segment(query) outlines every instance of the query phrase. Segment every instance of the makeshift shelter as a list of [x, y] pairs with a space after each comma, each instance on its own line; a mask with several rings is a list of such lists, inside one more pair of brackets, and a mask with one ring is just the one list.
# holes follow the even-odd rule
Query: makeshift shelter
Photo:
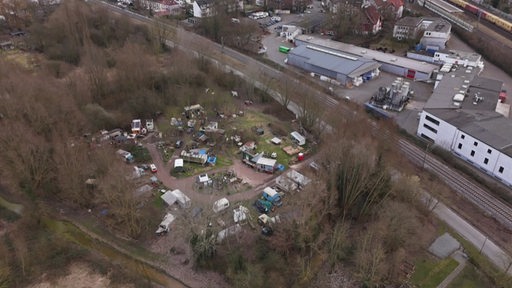
[[291, 191], [300, 190], [311, 182], [311, 179], [303, 175], [295, 170], [291, 169], [286, 174], [280, 175], [280, 176], [276, 178], [276, 185], [280, 188], [284, 190], [289, 192]]
[[264, 157], [259, 157], [259, 158], [256, 162], [256, 166], [258, 170], [270, 173], [273, 173], [277, 162], [275, 159], [272, 159]]
[[291, 136], [293, 142], [300, 146], [301, 146], [305, 145], [306, 141], [305, 137], [301, 135], [301, 134], [296, 131], [294, 131], [290, 133], [290, 137]]
[[191, 202], [190, 198], [183, 193], [183, 192], [178, 189], [176, 189], [171, 192], [175, 197], [177, 201], [181, 208], [188, 208], [191, 206]]
[[270, 140], [271, 142], [272, 143], [276, 145], [280, 145], [282, 141], [280, 138], [276, 137], [275, 137]]
[[249, 210], [245, 207], [241, 205], [239, 207], [233, 210], [234, 215], [233, 213], [234, 221], [236, 223], [243, 223], [245, 222], [247, 218], [247, 214], [249, 213]]
[[241, 233], [242, 228], [239, 224], [235, 224], [237, 225], [232, 226], [220, 231], [217, 236], [217, 242], [222, 242], [227, 236], [238, 234], [240, 231]]
[[183, 172], [184, 170], [184, 160], [181, 158], [177, 158], [179, 159], [175, 159], [174, 164], [174, 171], [179, 172]]
[[174, 204], [177, 200], [177, 199], [176, 195], [172, 193], [173, 192], [169, 190], [165, 192], [161, 197], [166, 204], [170, 206]]

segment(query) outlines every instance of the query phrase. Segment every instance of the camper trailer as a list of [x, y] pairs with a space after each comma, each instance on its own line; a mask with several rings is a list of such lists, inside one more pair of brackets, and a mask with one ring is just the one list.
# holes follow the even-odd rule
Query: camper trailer
[[217, 213], [226, 209], [229, 208], [230, 204], [228, 199], [227, 198], [223, 198], [218, 200], [213, 204], [213, 210], [216, 214]]
[[279, 207], [282, 206], [282, 203], [280, 194], [274, 189], [270, 187], [266, 187], [263, 191], [263, 198], [268, 201]]

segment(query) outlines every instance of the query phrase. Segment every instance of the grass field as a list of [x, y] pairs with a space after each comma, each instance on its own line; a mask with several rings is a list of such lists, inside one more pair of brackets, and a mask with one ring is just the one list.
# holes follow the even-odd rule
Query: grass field
[[493, 287], [493, 285], [488, 277], [487, 277], [479, 271], [472, 265], [468, 264], [464, 269], [452, 283], [447, 287], [452, 288], [474, 288], [489, 287]]
[[416, 262], [416, 268], [414, 273], [410, 281], [417, 286], [415, 287], [430, 288], [435, 288], [458, 266], [458, 262], [451, 258], [447, 258], [441, 261], [437, 260], [432, 257], [428, 257]]

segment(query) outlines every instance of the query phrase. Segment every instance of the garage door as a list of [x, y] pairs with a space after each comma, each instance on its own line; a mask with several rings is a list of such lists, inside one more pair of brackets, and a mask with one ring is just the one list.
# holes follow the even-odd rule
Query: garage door
[[416, 71], [414, 70], [408, 70], [407, 75], [406, 77], [410, 79], [414, 79], [415, 77]]

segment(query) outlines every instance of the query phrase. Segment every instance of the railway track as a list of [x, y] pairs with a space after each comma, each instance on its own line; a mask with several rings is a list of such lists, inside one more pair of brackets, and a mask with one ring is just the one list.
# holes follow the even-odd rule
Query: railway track
[[507, 204], [496, 198], [476, 184], [472, 182], [461, 174], [457, 172], [419, 148], [403, 139], [397, 139], [398, 145], [403, 153], [413, 162], [419, 166], [432, 172], [450, 187], [463, 197], [479, 207], [508, 228], [512, 230], [512, 208]]
[[[381, 133], [388, 138], [397, 142], [402, 152], [413, 162], [429, 170], [462, 196], [470, 201], [492, 216], [506, 227], [512, 230], [512, 208], [498, 199], [464, 176], [450, 168], [421, 149], [412, 144], [403, 138], [391, 136], [389, 131], [384, 130], [373, 121], [372, 125], [377, 133]], [[243, 54], [205, 39], [199, 35], [191, 34], [186, 34], [187, 39], [183, 33], [178, 46], [182, 47], [189, 43], [193, 43], [192, 47], [202, 43], [199, 47], [209, 47], [209, 55], [223, 54], [222, 58], [212, 57], [207, 57], [220, 64], [230, 58], [236, 62], [242, 62], [244, 65], [236, 65], [239, 73], [244, 73], [257, 79], [261, 77], [267, 79], [277, 79], [284, 76], [286, 80], [296, 85], [305, 91], [312, 97], [314, 97], [326, 108], [335, 108], [340, 110], [347, 115], [351, 115], [354, 111], [347, 107], [339, 105], [339, 101], [328, 95], [311, 87], [304, 81], [300, 81], [295, 78], [297, 75], [285, 73], [249, 57]], [[152, 20], [145, 17], [137, 16], [117, 10], [120, 12], [138, 20], [146, 22], [151, 22]], [[265, 83], [269, 81], [264, 81], [260, 83]]]

